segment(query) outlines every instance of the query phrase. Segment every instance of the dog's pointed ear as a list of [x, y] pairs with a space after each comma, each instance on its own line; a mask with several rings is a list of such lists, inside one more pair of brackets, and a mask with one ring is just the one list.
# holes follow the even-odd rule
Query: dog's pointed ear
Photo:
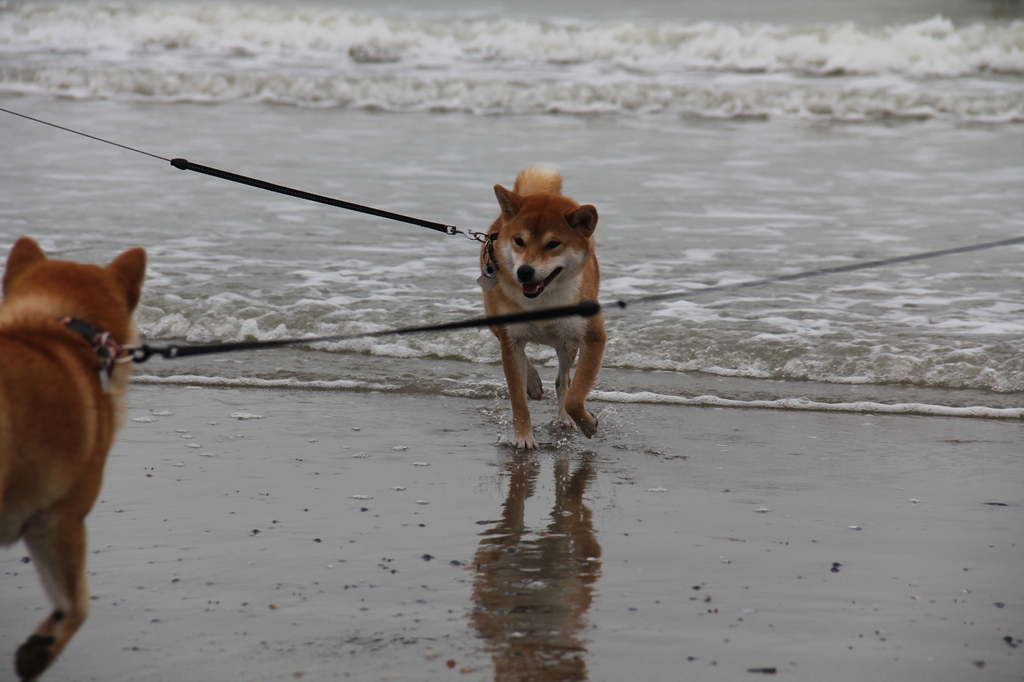
[[506, 189], [500, 185], [495, 185], [494, 190], [499, 204], [501, 208], [503, 221], [507, 223], [514, 219], [521, 207], [522, 201], [522, 197], [519, 195]]
[[28, 237], [21, 237], [15, 243], [9, 253], [3, 277], [3, 289], [5, 294], [11, 282], [29, 266], [37, 262], [47, 260], [47, 257], [36, 241]]
[[130, 311], [134, 311], [139, 301], [146, 268], [146, 251], [141, 248], [134, 248], [126, 251], [120, 255], [109, 264], [105, 268], [123, 288]]
[[581, 207], [567, 214], [566, 219], [571, 228], [579, 232], [583, 237], [588, 238], [594, 233], [598, 220], [598, 214], [595, 207], [588, 204]]

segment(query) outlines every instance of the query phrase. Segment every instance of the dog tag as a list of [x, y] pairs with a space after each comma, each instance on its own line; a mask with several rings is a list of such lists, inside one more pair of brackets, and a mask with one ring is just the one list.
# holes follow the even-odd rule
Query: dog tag
[[488, 277], [484, 274], [477, 278], [477, 282], [485, 292], [489, 292], [497, 285], [497, 281], [495, 277]]
[[105, 367], [101, 367], [98, 372], [99, 381], [101, 389], [104, 394], [110, 394], [109, 377], [108, 373]]

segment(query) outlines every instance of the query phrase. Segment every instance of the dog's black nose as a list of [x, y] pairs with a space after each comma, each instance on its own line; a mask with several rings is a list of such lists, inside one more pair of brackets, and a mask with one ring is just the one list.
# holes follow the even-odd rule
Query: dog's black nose
[[529, 265], [522, 265], [516, 271], [519, 281], [524, 283], [532, 280], [535, 275], [535, 269]]

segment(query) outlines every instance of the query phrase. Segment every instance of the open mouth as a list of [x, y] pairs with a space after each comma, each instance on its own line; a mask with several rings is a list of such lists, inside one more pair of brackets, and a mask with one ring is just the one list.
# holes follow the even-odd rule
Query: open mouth
[[535, 298], [543, 292], [546, 286], [558, 276], [563, 269], [560, 267], [554, 270], [549, 276], [542, 281], [538, 282], [522, 283], [522, 287], [523, 295], [528, 298]]

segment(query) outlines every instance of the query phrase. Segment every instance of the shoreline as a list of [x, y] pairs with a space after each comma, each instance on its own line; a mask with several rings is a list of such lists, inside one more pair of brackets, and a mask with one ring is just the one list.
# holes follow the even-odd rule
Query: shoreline
[[[967, 406], [955, 406], [908, 402], [885, 403], [868, 400], [845, 402], [827, 402], [802, 396], [773, 399], [734, 399], [701, 393], [690, 397], [652, 392], [647, 390], [625, 391], [593, 390], [588, 398], [589, 402], [608, 404], [631, 404], [769, 410], [846, 413], [855, 414], [880, 414], [1002, 420], [1024, 420], [1024, 408], [1013, 407]], [[378, 392], [388, 394], [409, 394], [409, 388], [401, 386], [341, 379], [331, 380], [267, 379], [258, 377], [232, 378], [214, 376], [177, 374], [166, 376], [143, 375], [134, 379], [135, 385], [194, 387], [225, 389], [238, 389], [353, 392], [357, 393]], [[474, 389], [440, 390], [436, 397], [453, 398], [504, 399], [504, 383], [492, 382], [487, 384], [480, 384]]]
[[[546, 425], [553, 400], [531, 404], [543, 449], [526, 455], [499, 443], [509, 423], [506, 401], [388, 393], [204, 388], [135, 384], [129, 394], [127, 423], [109, 459], [105, 487], [89, 519], [92, 614], [44, 680], [387, 679], [495, 679], [495, 665], [535, 679], [675, 679], [683, 672], [708, 680], [729, 680], [769, 668], [792, 679], [1018, 680], [1024, 607], [1017, 569], [1024, 559], [1022, 428], [1014, 421], [603, 403], [602, 432], [591, 441]], [[8, 667], [14, 650], [49, 606], [20, 545], [0, 554], [5, 589], [0, 614], [0, 650]]]

